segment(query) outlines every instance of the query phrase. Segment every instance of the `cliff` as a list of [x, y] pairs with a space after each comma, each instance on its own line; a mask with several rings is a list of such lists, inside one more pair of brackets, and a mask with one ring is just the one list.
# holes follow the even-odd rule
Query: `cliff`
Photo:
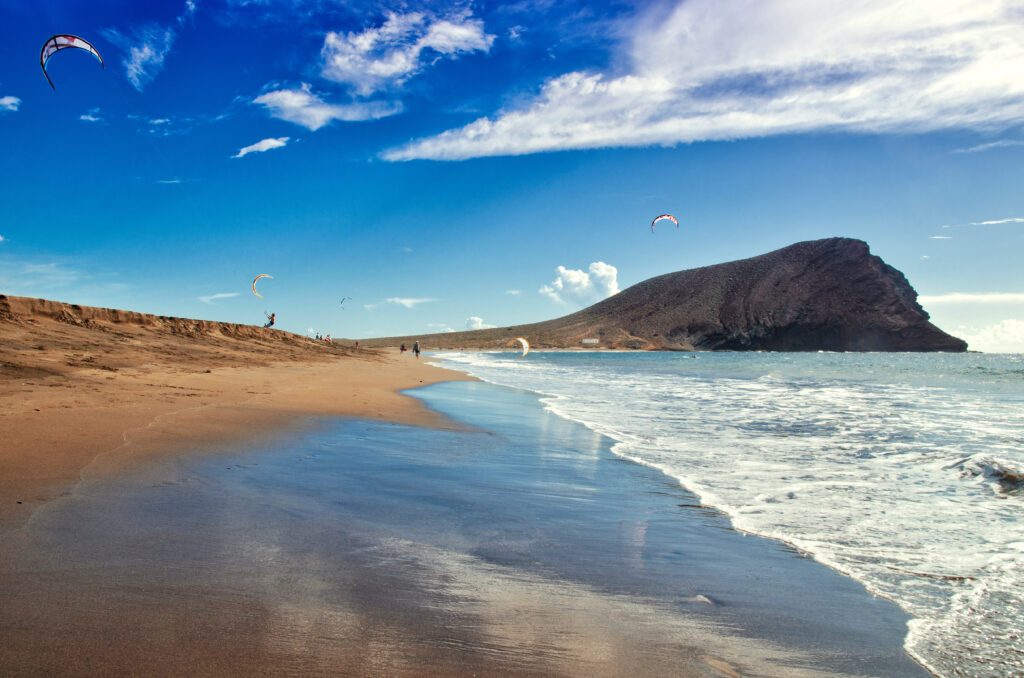
[[390, 346], [419, 340], [425, 348], [496, 348], [508, 346], [515, 336], [524, 336], [537, 348], [589, 347], [684, 350], [861, 351], [965, 351], [966, 343], [933, 326], [904, 275], [870, 252], [866, 242], [847, 238], [831, 238], [798, 243], [760, 256], [655, 277], [635, 285], [582, 311], [546, 322], [494, 329], [429, 335], [381, 338], [361, 342], [367, 346]]

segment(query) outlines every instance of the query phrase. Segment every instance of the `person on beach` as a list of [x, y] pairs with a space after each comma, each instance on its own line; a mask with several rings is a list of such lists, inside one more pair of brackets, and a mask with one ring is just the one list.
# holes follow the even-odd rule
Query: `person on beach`
[[270, 328], [274, 326], [276, 322], [276, 313], [264, 314], [267, 318], [267, 323], [262, 327], [266, 328]]
[[404, 354], [407, 350], [406, 346], [403, 342], [400, 346], [400, 354]]
[[418, 340], [414, 342], [412, 350], [416, 358], [418, 359], [420, 355], [421, 350], [420, 347]]

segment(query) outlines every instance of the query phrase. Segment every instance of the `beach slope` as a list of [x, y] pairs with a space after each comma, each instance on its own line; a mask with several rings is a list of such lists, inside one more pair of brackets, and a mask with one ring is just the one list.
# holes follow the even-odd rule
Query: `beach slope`
[[0, 532], [17, 527], [40, 505], [65, 494], [84, 476], [117, 471], [160, 454], [208, 447], [212, 443], [279, 435], [313, 415], [338, 415], [422, 425], [447, 426], [446, 421], [400, 390], [464, 376], [379, 351], [324, 344], [299, 335], [252, 326], [162, 316], [0, 295], [0, 475]]

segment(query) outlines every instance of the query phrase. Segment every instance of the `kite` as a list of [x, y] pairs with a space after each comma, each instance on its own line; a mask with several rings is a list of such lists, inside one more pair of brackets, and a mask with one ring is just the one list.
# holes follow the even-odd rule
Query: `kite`
[[40, 56], [40, 63], [43, 73], [51, 87], [55, 90], [55, 86], [47, 71], [47, 66], [50, 59], [53, 55], [60, 51], [71, 48], [76, 48], [91, 53], [100, 62], [101, 67], [105, 68], [105, 64], [102, 57], [93, 45], [84, 39], [73, 35], [65, 34], [51, 36], [44, 44]]
[[530, 344], [524, 337], [518, 337], [514, 340], [521, 344], [523, 352], [519, 358], [525, 358], [530, 351]]
[[350, 297], [343, 297], [341, 300], [340, 305], [342, 309], [343, 311], [344, 309], [344, 302], [347, 300], [352, 300], [352, 298]]
[[259, 280], [263, 278], [273, 279], [271, 275], [267, 274], [259, 274], [253, 279], [251, 287], [254, 295], [262, 299], [263, 297], [257, 290], [256, 285]]
[[678, 229], [679, 223], [678, 219], [674, 216], [666, 213], [667, 214], [662, 214], [654, 218], [651, 223], [652, 234], [655, 230], [655, 225], [659, 222], [663, 220], [671, 221], [675, 224]]

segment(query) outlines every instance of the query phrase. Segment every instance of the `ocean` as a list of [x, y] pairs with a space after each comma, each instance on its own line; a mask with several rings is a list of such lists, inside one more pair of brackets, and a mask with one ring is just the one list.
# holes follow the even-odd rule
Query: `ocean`
[[894, 602], [910, 615], [904, 646], [915, 659], [940, 676], [1024, 676], [1024, 356], [972, 354], [853, 354], [532, 352], [525, 360], [507, 351], [433, 354], [431, 360], [490, 382], [539, 394], [548, 409], [614, 440], [613, 453], [660, 471], [697, 495], [704, 505], [723, 511], [738, 530], [782, 541], [863, 584], [869, 591]]

